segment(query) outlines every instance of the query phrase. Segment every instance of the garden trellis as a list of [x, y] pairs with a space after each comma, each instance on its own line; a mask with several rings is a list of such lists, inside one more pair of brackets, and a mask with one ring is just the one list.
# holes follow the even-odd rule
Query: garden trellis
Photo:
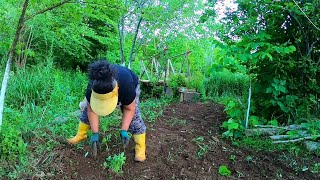
[[[169, 78], [170, 74], [176, 75], [178, 73], [185, 73], [187, 77], [188, 76], [191, 76], [189, 56], [191, 52], [189, 49], [188, 51], [169, 57], [167, 57], [166, 53], [166, 49], [164, 49], [163, 54], [159, 53], [151, 57], [143, 59], [140, 60], [140, 80], [141, 82], [146, 84], [151, 83], [151, 81], [155, 80], [157, 85], [165, 85]], [[182, 57], [181, 63], [175, 62], [172, 61], [175, 59], [179, 58]]]

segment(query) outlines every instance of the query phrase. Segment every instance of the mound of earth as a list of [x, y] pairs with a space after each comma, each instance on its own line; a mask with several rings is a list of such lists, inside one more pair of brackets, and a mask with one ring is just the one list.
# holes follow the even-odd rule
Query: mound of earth
[[[264, 179], [320, 179], [319, 175], [311, 173], [309, 170], [304, 171], [295, 171], [292, 165], [280, 160], [280, 153], [275, 153], [251, 150], [234, 146], [228, 141], [221, 138], [220, 125], [227, 119], [223, 111], [223, 106], [211, 103], [179, 103], [168, 106], [164, 110], [162, 116], [158, 118], [154, 124], [149, 124], [147, 134], [147, 160], [142, 163], [134, 162], [134, 143], [130, 142], [129, 146], [124, 150], [119, 143], [119, 139], [112, 137], [111, 142], [106, 145], [101, 144], [101, 150], [96, 161], [86, 153], [90, 151], [89, 143], [83, 143], [84, 148], [78, 148], [63, 143], [52, 152], [50, 164], [41, 163], [43, 171], [42, 176], [46, 179], [133, 179], [251, 179], [255, 180]], [[106, 158], [113, 154], [118, 154], [124, 151], [127, 159], [123, 169], [123, 173], [117, 174], [103, 167]], [[219, 167], [225, 165], [231, 170], [231, 176], [226, 177], [219, 174]], [[32, 178], [41, 178], [41, 174]], [[320, 162], [318, 158], [314, 162]], [[49, 173], [55, 171], [55, 175]]]

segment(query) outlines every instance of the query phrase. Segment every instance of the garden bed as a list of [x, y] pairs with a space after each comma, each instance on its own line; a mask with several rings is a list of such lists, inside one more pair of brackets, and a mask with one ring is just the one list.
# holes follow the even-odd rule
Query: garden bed
[[[117, 174], [103, 167], [103, 163], [108, 156], [114, 154], [119, 154], [123, 149], [114, 135], [112, 137], [108, 147], [110, 151], [106, 151], [106, 146], [102, 145], [98, 160], [94, 160], [86, 155], [90, 148], [87, 141], [83, 143], [84, 148], [79, 148], [62, 143], [50, 153], [44, 155], [37, 165], [41, 167], [42, 172], [28, 178], [37, 179], [120, 179], [233, 179], [237, 178], [258, 180], [261, 179], [320, 179], [319, 174], [311, 173], [311, 168], [303, 169], [304, 166], [311, 167], [312, 163], [320, 163], [319, 158], [315, 157], [311, 160], [307, 160], [300, 158], [293, 158], [283, 153], [257, 151], [234, 146], [228, 141], [221, 138], [221, 131], [220, 127], [222, 123], [226, 118], [221, 105], [214, 104], [192, 103], [182, 103], [169, 106], [164, 109], [162, 116], [157, 119], [154, 124], [148, 124], [147, 139], [147, 160], [141, 164], [133, 161], [134, 153], [132, 141], [125, 151], [126, 159], [126, 164], [124, 165], [122, 174]], [[219, 166], [227, 166], [231, 172], [231, 176], [227, 177], [220, 175], [219, 170]]]

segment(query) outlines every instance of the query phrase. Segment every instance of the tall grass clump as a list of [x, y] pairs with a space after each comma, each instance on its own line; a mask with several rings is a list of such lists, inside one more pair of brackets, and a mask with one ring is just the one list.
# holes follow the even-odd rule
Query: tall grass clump
[[228, 71], [224, 71], [222, 72], [215, 72], [211, 73], [209, 77], [205, 79], [205, 85], [206, 95], [210, 98], [215, 98], [233, 96], [241, 97], [245, 94], [247, 93], [249, 84], [249, 79], [247, 75], [239, 73], [233, 73]]
[[[68, 115], [78, 109], [78, 104], [84, 97], [84, 92], [87, 85], [87, 75], [79, 71], [74, 72], [57, 69], [51, 63], [28, 67], [11, 72], [10, 79], [8, 83], [5, 102], [3, 123], [0, 133], [0, 167], [1, 165], [0, 176], [4, 177], [7, 173], [12, 171], [19, 166], [26, 165], [26, 158], [32, 158], [28, 156], [28, 145], [36, 148], [32, 150], [39, 153], [53, 149], [54, 145], [60, 143], [53, 140], [50, 136], [59, 134], [59, 136], [69, 136], [74, 133], [77, 121], [68, 121], [76, 117]], [[43, 142], [39, 145], [33, 139], [41, 139]], [[63, 119], [62, 124], [57, 121]]]

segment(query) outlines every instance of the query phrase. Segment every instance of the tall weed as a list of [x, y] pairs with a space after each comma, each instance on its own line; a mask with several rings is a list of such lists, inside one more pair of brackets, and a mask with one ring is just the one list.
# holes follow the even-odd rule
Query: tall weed
[[238, 73], [233, 73], [228, 71], [224, 71], [222, 72], [214, 72], [207, 78], [205, 83], [206, 87], [206, 92], [207, 96], [213, 98], [223, 96], [243, 96], [248, 91], [249, 79], [247, 75], [242, 74]]

